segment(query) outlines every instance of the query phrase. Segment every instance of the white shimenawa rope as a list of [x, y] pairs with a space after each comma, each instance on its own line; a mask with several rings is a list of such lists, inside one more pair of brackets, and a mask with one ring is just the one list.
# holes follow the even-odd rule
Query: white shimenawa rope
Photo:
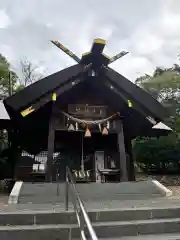
[[85, 120], [76, 118], [63, 111], [61, 111], [64, 116], [65, 114], [65, 116], [73, 121], [80, 123], [83, 123], [89, 125], [101, 124], [105, 122], [106, 122], [111, 119], [117, 115], [117, 113], [110, 116], [104, 119], [98, 120], [93, 120], [95, 121], [91, 120]]

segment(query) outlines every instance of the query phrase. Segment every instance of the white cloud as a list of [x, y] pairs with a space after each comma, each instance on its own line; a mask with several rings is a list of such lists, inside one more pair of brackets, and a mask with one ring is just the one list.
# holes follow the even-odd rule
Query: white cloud
[[154, 69], [154, 67], [152, 63], [147, 58], [143, 57], [127, 56], [128, 57], [124, 57], [124, 59], [118, 61], [121, 61], [121, 64], [117, 62], [114, 63], [110, 66], [114, 69], [122, 74], [128, 78], [133, 81], [139, 76], [143, 75], [144, 73], [151, 74]]
[[137, 33], [136, 32], [135, 41], [136, 43], [134, 47], [137, 54], [144, 55], [152, 55], [156, 53], [157, 51], [163, 47], [163, 39], [159, 36], [152, 32], [152, 33], [146, 30], [141, 29], [141, 31]]
[[180, 0], [130, 0], [122, 1], [114, 0], [112, 4], [109, 0], [99, 1], [92, 0], [89, 2], [81, 0], [77, 2], [68, 0], [38, 0], [40, 1], [32, 0], [17, 0], [13, 2], [9, 0], [4, 1], [0, 0], [0, 17], [1, 20], [3, 11], [8, 20], [10, 16], [12, 24], [9, 21], [5, 29], [0, 29], [0, 40], [1, 52], [8, 57], [12, 64], [18, 68], [19, 64], [19, 59], [25, 56], [37, 65], [42, 69], [46, 69], [46, 75], [71, 65], [75, 62], [54, 46], [49, 43], [50, 39], [59, 40], [79, 56], [83, 53], [90, 50], [93, 39], [97, 37], [101, 37], [107, 40], [107, 46], [104, 52], [112, 56], [123, 50], [127, 50], [131, 53], [114, 63], [112, 67], [132, 80], [145, 73], [150, 73], [158, 66], [170, 67], [173, 63], [177, 61], [177, 56], [180, 52]]
[[161, 32], [166, 36], [172, 37], [177, 36], [180, 34], [180, 15], [176, 15], [171, 13], [167, 13], [162, 16], [161, 23]]
[[8, 15], [7, 15], [5, 10], [0, 10], [0, 29], [7, 28], [9, 26], [11, 22]]

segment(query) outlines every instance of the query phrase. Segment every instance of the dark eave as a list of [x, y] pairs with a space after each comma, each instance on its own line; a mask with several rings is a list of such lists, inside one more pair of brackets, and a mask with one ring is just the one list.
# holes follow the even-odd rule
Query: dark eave
[[[73, 87], [73, 89], [81, 83], [84, 82], [85, 79], [87, 79], [89, 69], [91, 68], [91, 65], [89, 65], [85, 67], [84, 70], [70, 81], [67, 81], [67, 83], [53, 90], [55, 92], [49, 92], [35, 102], [27, 107], [33, 110], [33, 112], [38, 110], [40, 108], [49, 103], [53, 101], [53, 94], [55, 94], [55, 98], [58, 98], [63, 95], [70, 91]], [[24, 109], [25, 111], [27, 110], [25, 109]], [[23, 112], [22, 110], [21, 114]]]
[[128, 94], [132, 101], [136, 102], [143, 106], [147, 111], [151, 112], [153, 118], [154, 116], [156, 119], [163, 120], [168, 114], [166, 109], [155, 99], [149, 94], [133, 83], [127, 79], [123, 76], [112, 69], [108, 68], [104, 68], [105, 75], [115, 84], [121, 89]]
[[[114, 94], [112, 95], [117, 95], [121, 101], [123, 101], [127, 108], [128, 106], [129, 108], [129, 100], [131, 105], [130, 109], [131, 108], [135, 109], [138, 112], [145, 118], [149, 117], [149, 111], [148, 111], [141, 106], [140, 104], [136, 102], [132, 102], [132, 100], [131, 96], [127, 96], [127, 94], [126, 94], [121, 90], [123, 89], [117, 88], [115, 87], [108, 78], [104, 80], [103, 81], [101, 79], [103, 78], [99, 78], [99, 81], [102, 81], [102, 83], [103, 84]], [[154, 121], [156, 121], [155, 118]]]
[[4, 102], [5, 106], [14, 110], [15, 111], [19, 111], [26, 107], [37, 100], [44, 96], [48, 93], [52, 92], [57, 88], [66, 83], [82, 72], [84, 68], [84, 66], [80, 64], [78, 64], [71, 67], [65, 69], [49, 76], [38, 81], [28, 86], [12, 96], [4, 100]]

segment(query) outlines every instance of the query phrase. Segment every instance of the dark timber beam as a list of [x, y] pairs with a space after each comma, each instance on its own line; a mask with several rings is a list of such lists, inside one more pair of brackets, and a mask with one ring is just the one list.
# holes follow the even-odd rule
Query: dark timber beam
[[54, 45], [60, 49], [66, 54], [70, 57], [75, 61], [79, 63], [80, 62], [80, 58], [66, 47], [58, 41], [52, 41], [51, 39], [51, 41]]
[[135, 175], [134, 160], [134, 156], [133, 152], [132, 141], [131, 137], [125, 135], [125, 144], [127, 156], [127, 163], [128, 167], [127, 165], [128, 173], [128, 180], [131, 181], [135, 181]]
[[49, 124], [48, 142], [48, 150], [47, 157], [46, 174], [46, 181], [48, 182], [52, 182], [53, 164], [53, 156], [54, 150], [55, 134], [55, 119], [53, 113], [54, 106], [52, 106], [52, 114]]
[[120, 58], [124, 56], [130, 52], [122, 51], [121, 52], [114, 56], [110, 59], [109, 64], [113, 63], [114, 62]]
[[118, 120], [117, 122], [116, 120], [116, 125], [117, 137], [118, 147], [120, 159], [120, 181], [124, 182], [128, 181], [128, 175], [127, 166], [126, 153], [125, 149], [124, 134], [122, 120]]
[[92, 46], [91, 51], [92, 54], [95, 55], [99, 55], [103, 52], [104, 46], [105, 48], [106, 43], [104, 39], [95, 39]]
[[94, 41], [90, 52], [85, 52], [87, 53], [82, 54], [82, 57], [80, 63], [83, 64], [87, 64], [92, 63], [93, 67], [96, 69], [103, 65], [106, 66], [109, 64], [110, 59], [107, 55], [103, 54], [104, 46], [105, 48], [106, 43], [104, 39], [98, 39], [100, 38], [94, 40]]

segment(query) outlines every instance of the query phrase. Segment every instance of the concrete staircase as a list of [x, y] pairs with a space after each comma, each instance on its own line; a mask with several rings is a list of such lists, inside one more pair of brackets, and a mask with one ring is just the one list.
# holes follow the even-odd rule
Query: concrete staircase
[[[166, 240], [175, 239], [180, 239], [180, 207], [169, 207], [167, 208], [151, 208], [131, 209], [111, 210], [105, 211], [101, 210], [97, 211], [90, 211], [89, 215], [97, 235], [101, 239], [114, 239], [130, 239], [154, 239], [154, 238]], [[79, 230], [76, 223], [76, 218], [74, 212], [66, 212], [56, 210], [52, 211], [43, 211], [39, 212], [31, 211], [2, 212], [0, 214], [0, 239], [3, 240], [44, 240], [57, 240], [64, 239], [62, 240], [79, 239]]]
[[[125, 200], [132, 199], [130, 200], [140, 199], [144, 199], [162, 197], [162, 193], [158, 187], [151, 181], [144, 181], [136, 183], [127, 182], [121, 183], [109, 183], [103, 184], [99, 183], [81, 184], [76, 185], [82, 199], [86, 202], [94, 201], [109, 200]], [[19, 199], [19, 203], [24, 204], [28, 203], [39, 204], [56, 203], [60, 203], [64, 202], [65, 188], [65, 184], [63, 183], [59, 184], [59, 194], [57, 194], [57, 187], [58, 187], [56, 183], [39, 183], [34, 184], [30, 183], [23, 183], [22, 190], [21, 188]]]

